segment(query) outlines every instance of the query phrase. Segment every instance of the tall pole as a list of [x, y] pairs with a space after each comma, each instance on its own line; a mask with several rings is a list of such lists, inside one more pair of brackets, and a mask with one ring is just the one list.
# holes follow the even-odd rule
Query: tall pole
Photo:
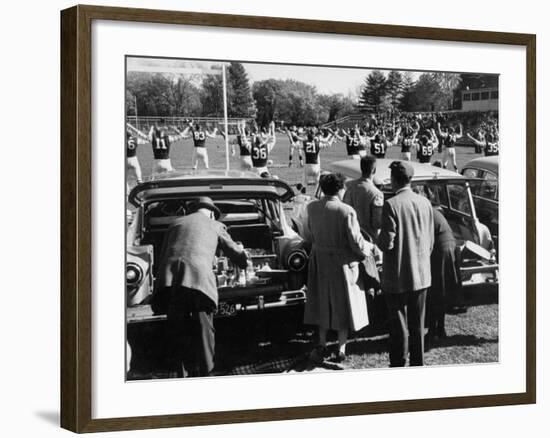
[[222, 71], [223, 93], [224, 117], [225, 132], [225, 136], [226, 162], [226, 170], [229, 170], [230, 166], [229, 159], [229, 139], [228, 124], [227, 101], [227, 96], [226, 73], [226, 66], [224, 62], [222, 65]]
[[136, 129], [138, 129], [139, 131], [138, 118], [137, 100], [137, 98], [135, 94], [134, 97], [135, 113], [136, 125]]

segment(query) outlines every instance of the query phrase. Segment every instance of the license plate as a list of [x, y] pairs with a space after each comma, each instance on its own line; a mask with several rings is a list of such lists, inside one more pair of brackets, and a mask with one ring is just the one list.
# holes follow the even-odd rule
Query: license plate
[[217, 309], [215, 313], [215, 316], [220, 317], [230, 317], [236, 315], [237, 311], [238, 311], [236, 305], [234, 304], [224, 302], [220, 302]]

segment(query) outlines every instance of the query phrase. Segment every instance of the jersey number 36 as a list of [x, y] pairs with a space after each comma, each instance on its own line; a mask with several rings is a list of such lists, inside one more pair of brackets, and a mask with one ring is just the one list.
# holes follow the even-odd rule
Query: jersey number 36
[[254, 148], [253, 151], [253, 158], [257, 160], [259, 159], [263, 159], [262, 160], [267, 158], [267, 152], [266, 150], [262, 148], [263, 149], [258, 148]]

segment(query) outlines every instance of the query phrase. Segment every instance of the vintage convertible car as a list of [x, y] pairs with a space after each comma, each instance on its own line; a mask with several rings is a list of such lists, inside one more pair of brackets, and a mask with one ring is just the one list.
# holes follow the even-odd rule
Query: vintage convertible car
[[300, 305], [305, 301], [305, 288], [307, 255], [303, 248], [303, 240], [287, 223], [283, 205], [295, 195], [289, 185], [279, 179], [263, 179], [252, 173], [236, 171], [210, 171], [198, 172], [173, 172], [136, 186], [129, 195], [129, 201], [136, 209], [127, 231], [127, 258], [126, 273], [127, 295], [127, 322], [132, 323], [164, 319], [166, 315], [152, 310], [151, 303], [159, 254], [165, 233], [173, 222], [187, 213], [189, 203], [198, 196], [210, 196], [222, 213], [219, 220], [225, 224], [229, 233], [235, 241], [240, 242], [251, 256], [253, 267], [242, 272], [221, 253], [217, 254], [212, 266], [217, 279], [219, 295], [218, 317], [229, 317], [245, 311]]
[[498, 250], [499, 202], [499, 181], [498, 183], [499, 167], [498, 156], [490, 156], [486, 157], [479, 157], [468, 162], [464, 167], [461, 172], [465, 177], [470, 179], [470, 185], [476, 210], [479, 220], [489, 228], [496, 249]]
[[[440, 206], [453, 231], [461, 250], [461, 274], [464, 286], [470, 286], [488, 283], [496, 283], [498, 279], [498, 266], [495, 261], [495, 254], [494, 247], [488, 228], [478, 220], [468, 179], [458, 173], [430, 165], [410, 161], [414, 169], [414, 176], [411, 183], [413, 190], [425, 196], [435, 204]], [[383, 192], [386, 200], [394, 195], [391, 185], [389, 164], [394, 160], [384, 159], [378, 159], [375, 183]], [[349, 180], [361, 177], [359, 160], [350, 159], [331, 163], [326, 166], [326, 171], [341, 173]], [[306, 207], [308, 200], [304, 199], [301, 206], [296, 208], [298, 212], [293, 221], [293, 226], [301, 236], [306, 233], [307, 215]], [[314, 197], [318, 198], [322, 195], [318, 186]]]

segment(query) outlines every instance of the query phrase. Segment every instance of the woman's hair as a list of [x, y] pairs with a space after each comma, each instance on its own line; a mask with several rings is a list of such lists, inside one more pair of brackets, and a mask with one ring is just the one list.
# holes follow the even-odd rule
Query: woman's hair
[[321, 176], [320, 181], [320, 186], [323, 193], [327, 196], [333, 196], [337, 194], [340, 190], [344, 188], [345, 178], [342, 174], [338, 173], [330, 173], [325, 175]]

